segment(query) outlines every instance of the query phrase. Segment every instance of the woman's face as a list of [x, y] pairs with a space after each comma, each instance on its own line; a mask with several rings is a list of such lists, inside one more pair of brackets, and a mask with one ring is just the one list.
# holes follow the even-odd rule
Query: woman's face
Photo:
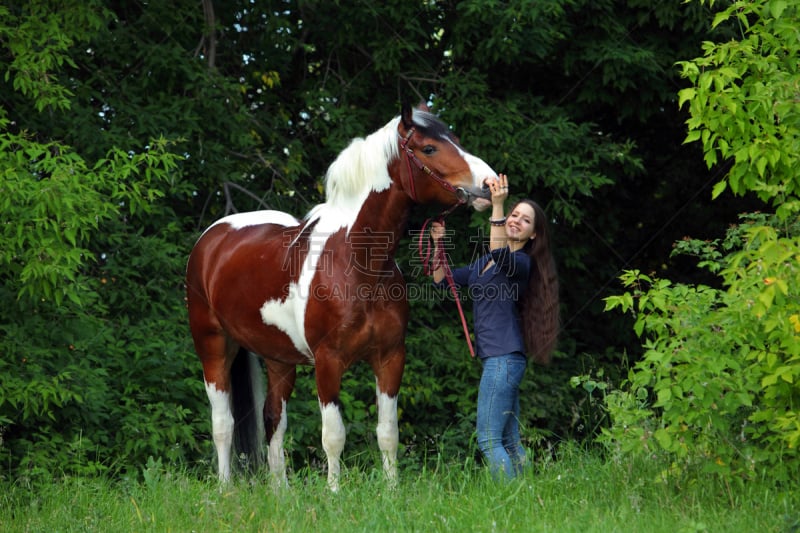
[[535, 237], [534, 228], [535, 213], [533, 207], [526, 203], [519, 203], [508, 216], [505, 227], [508, 239], [516, 241], [523, 242]]

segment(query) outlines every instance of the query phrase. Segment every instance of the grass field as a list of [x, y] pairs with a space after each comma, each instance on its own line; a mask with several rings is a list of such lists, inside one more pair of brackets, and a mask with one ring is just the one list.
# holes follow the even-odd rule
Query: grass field
[[187, 472], [173, 472], [153, 462], [135, 479], [114, 480], [65, 478], [50, 484], [30, 486], [23, 480], [0, 483], [0, 532], [67, 532], [71, 531], [134, 532], [312, 532], [514, 532], [756, 532], [760, 533], [800, 531], [800, 499], [795, 490], [778, 488], [767, 482], [728, 485], [711, 476], [686, 482], [686, 486], [660, 480], [659, 466], [650, 464], [634, 466], [608, 462], [581, 450], [571, 450], [543, 463], [539, 462], [522, 478], [509, 483], [494, 483], [481, 466], [473, 464], [441, 464], [431, 470], [402, 469], [398, 488], [388, 489], [379, 470], [370, 467], [344, 468], [340, 493], [330, 493], [321, 472], [305, 470], [290, 477], [290, 488], [274, 491], [267, 476], [242, 477], [223, 487], [209, 475], [202, 479]]

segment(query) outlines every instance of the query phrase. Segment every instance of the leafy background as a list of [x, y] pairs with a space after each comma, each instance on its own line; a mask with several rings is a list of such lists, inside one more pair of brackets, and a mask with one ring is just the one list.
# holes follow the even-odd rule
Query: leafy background
[[[328, 164], [352, 137], [368, 134], [397, 114], [401, 100], [428, 101], [470, 150], [512, 177], [515, 195], [535, 197], [551, 216], [562, 288], [562, 329], [559, 350], [552, 367], [531, 367], [525, 381], [522, 424], [527, 444], [546, 454], [557, 441], [576, 440], [591, 445], [604, 433], [611, 449], [635, 450], [622, 428], [628, 422], [652, 433], [662, 452], [682, 454], [679, 413], [686, 405], [665, 403], [663, 388], [680, 377], [650, 361], [654, 344], [667, 343], [665, 329], [645, 317], [664, 312], [673, 334], [691, 336], [676, 308], [691, 293], [717, 309], [723, 292], [754, 285], [758, 271], [737, 279], [726, 257], [753, 241], [724, 239], [739, 213], [775, 208], [781, 218], [760, 224], [785, 227], [774, 238], [792, 239], [796, 182], [789, 178], [797, 152], [796, 84], [797, 8], [782, 1], [657, 3], [634, 0], [465, 0], [458, 2], [271, 1], [261, 2], [34, 1], [0, 5], [0, 321], [0, 473], [10, 478], [102, 473], [118, 475], [140, 472], [151, 456], [206, 473], [213, 459], [207, 403], [188, 331], [183, 292], [184, 262], [200, 230], [226, 213], [269, 207], [301, 215], [322, 199], [321, 179]], [[451, 457], [476, 453], [472, 435], [479, 366], [468, 357], [452, 301], [413, 300], [407, 345], [409, 361], [400, 398], [402, 459], [413, 466], [436, 454]], [[343, 385], [349, 454], [375, 454], [372, 378], [364, 364], [350, 370]], [[294, 466], [319, 462], [319, 417], [310, 368], [302, 371], [290, 411], [290, 453]], [[768, 387], [767, 407], [790, 427], [796, 398], [796, 353], [788, 352], [790, 372], [780, 374], [781, 391], [749, 377], [739, 399]], [[773, 305], [784, 317], [781, 342], [794, 347], [797, 338], [779, 305], [796, 302], [791, 268], [777, 272]], [[409, 283], [424, 285], [409, 236], [397, 256]], [[480, 237], [484, 217], [463, 211], [448, 218], [449, 228]], [[794, 457], [778, 426], [763, 437], [774, 444], [765, 465]], [[729, 438], [751, 414], [734, 405], [720, 431]], [[707, 354], [742, 349], [706, 337], [691, 349]], [[409, 221], [410, 236], [432, 212], [420, 207]], [[454, 263], [468, 261], [472, 248], [453, 250]], [[660, 293], [642, 302], [649, 280]], [[637, 311], [633, 315], [605, 312], [606, 306]], [[723, 300], [733, 313], [747, 303]], [[691, 242], [678, 254], [671, 254], [675, 242]], [[698, 462], [717, 465], [700, 450]]]

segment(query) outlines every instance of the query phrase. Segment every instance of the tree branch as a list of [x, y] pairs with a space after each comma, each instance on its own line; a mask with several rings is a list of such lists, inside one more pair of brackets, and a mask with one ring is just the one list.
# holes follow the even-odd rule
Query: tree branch
[[212, 0], [203, 0], [202, 2], [206, 26], [206, 33], [203, 39], [207, 39], [208, 45], [206, 52], [208, 65], [209, 69], [214, 69], [215, 67], [216, 48], [215, 17]]

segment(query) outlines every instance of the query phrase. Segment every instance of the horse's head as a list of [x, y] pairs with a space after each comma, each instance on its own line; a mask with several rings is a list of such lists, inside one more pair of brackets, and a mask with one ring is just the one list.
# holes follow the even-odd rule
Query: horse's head
[[476, 210], [482, 210], [491, 205], [489, 188], [485, 184], [486, 178], [496, 178], [497, 174], [489, 165], [479, 158], [465, 151], [445, 124], [434, 115], [426, 111], [418, 109], [412, 110], [410, 106], [403, 106], [398, 127], [400, 138], [401, 160], [405, 160], [403, 174], [411, 177], [403, 179], [402, 186], [406, 192], [414, 201], [422, 203], [435, 202], [445, 205], [455, 205], [459, 203], [470, 203]]

